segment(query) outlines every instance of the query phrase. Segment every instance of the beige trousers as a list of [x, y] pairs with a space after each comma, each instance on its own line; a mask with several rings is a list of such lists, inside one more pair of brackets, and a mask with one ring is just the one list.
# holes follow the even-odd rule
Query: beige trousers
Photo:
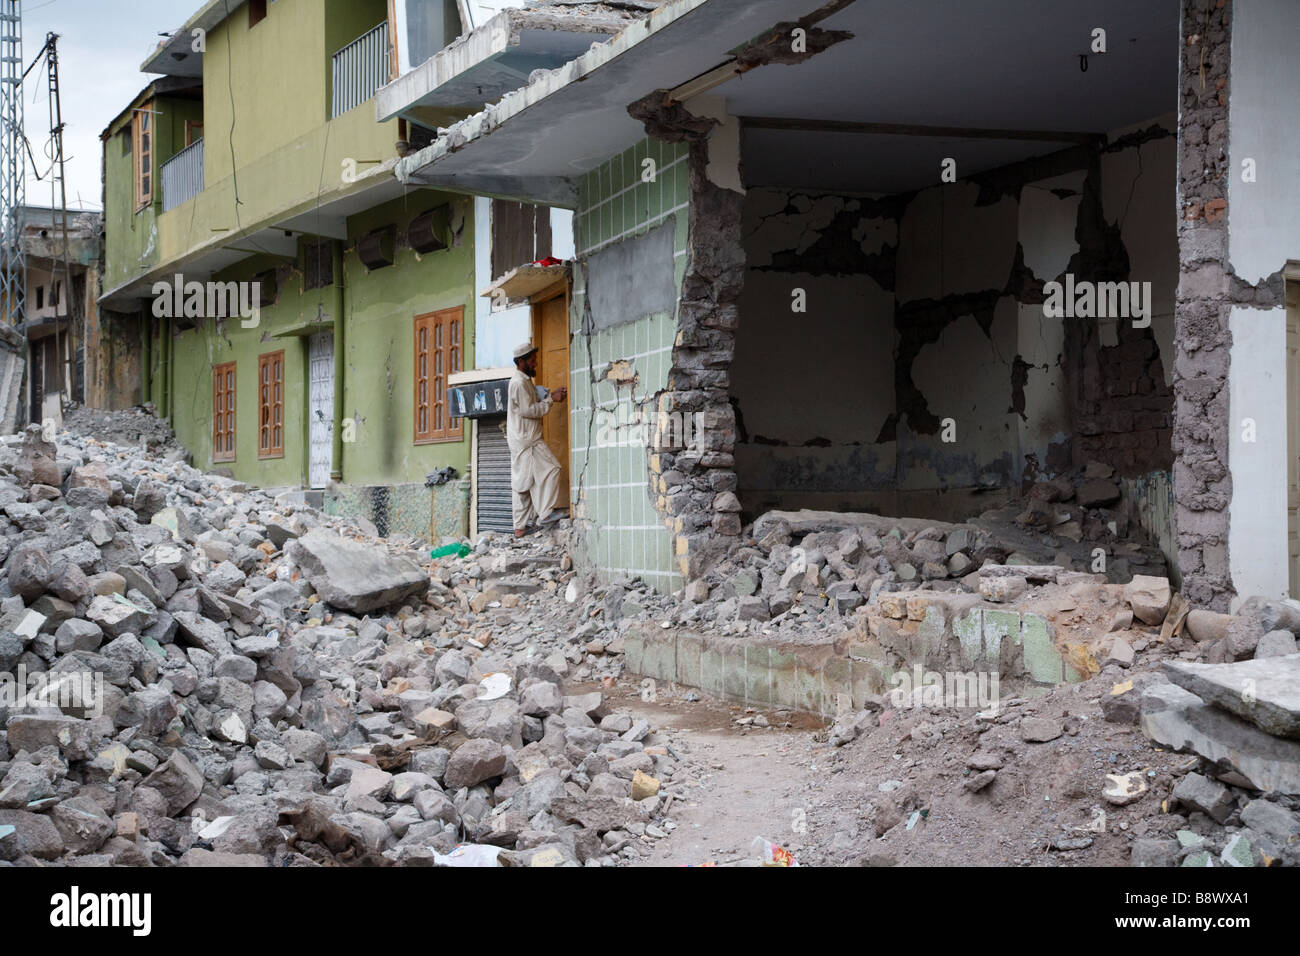
[[531, 521], [539, 520], [550, 514], [558, 505], [560, 465], [547, 445], [542, 442], [538, 442], [512, 456], [512, 510], [514, 529], [521, 530]]

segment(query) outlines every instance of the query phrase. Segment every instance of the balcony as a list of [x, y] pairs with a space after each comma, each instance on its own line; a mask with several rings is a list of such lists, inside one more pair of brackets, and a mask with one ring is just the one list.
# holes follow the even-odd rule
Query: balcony
[[164, 212], [171, 210], [197, 195], [204, 189], [204, 139], [200, 138], [164, 163], [161, 168], [162, 194], [162, 207]]
[[331, 118], [337, 117], [368, 101], [389, 79], [390, 50], [388, 24], [384, 21], [334, 54], [332, 60], [332, 103]]

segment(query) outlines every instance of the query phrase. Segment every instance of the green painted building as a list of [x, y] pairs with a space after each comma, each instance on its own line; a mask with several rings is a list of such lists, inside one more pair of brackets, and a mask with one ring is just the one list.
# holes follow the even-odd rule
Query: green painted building
[[450, 466], [464, 479], [470, 464], [470, 428], [445, 405], [448, 374], [475, 367], [475, 206], [469, 197], [402, 185], [392, 171], [408, 140], [431, 135], [400, 120], [378, 121], [373, 96], [395, 71], [388, 0], [212, 0], [161, 44], [141, 69], [155, 77], [103, 132], [106, 258], [101, 305], [118, 335], [137, 344], [141, 369], [138, 393], [125, 400], [154, 403], [198, 465], [264, 487], [300, 488], [319, 495], [327, 509], [365, 514], [383, 531], [407, 531], [432, 540], [467, 530], [468, 481], [425, 486], [425, 476]]

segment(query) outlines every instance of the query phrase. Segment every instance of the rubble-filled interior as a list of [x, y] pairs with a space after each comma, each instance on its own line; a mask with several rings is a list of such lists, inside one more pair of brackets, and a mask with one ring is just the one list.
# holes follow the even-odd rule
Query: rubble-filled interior
[[[991, 528], [1028, 533], [1075, 569], [1088, 570], [1092, 549], [1162, 574], [1178, 555], [1172, 522], [1174, 298], [1179, 278], [1179, 248], [1171, 203], [1179, 160], [1172, 97], [1137, 88], [1090, 104], [1104, 135], [1047, 137], [918, 127], [872, 130], [740, 118], [745, 193], [743, 209], [744, 278], [728, 385], [736, 422], [736, 492], [746, 524], [771, 511], [835, 511], [958, 522], [980, 519]], [[1042, 117], [1001, 101], [988, 113], [1001, 129], [1036, 128]], [[766, 89], [761, 86], [728, 100], [738, 115]], [[1007, 71], [1028, 70], [1034, 54], [1012, 54]], [[922, 96], [914, 122], [933, 122], [934, 107]]]

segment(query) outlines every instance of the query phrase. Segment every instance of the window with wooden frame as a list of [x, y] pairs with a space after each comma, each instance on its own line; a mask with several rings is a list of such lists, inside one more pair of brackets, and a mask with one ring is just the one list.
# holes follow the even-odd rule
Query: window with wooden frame
[[151, 101], [144, 104], [133, 113], [132, 126], [136, 211], [141, 211], [153, 202], [153, 193], [153, 103]]
[[283, 390], [284, 350], [259, 355], [258, 378], [258, 407], [259, 411], [258, 458], [283, 457], [284, 451]]
[[448, 375], [462, 369], [463, 307], [457, 307], [414, 317], [414, 442], [420, 444], [461, 440], [463, 434], [461, 418], [451, 418], [446, 396]]
[[204, 126], [203, 121], [185, 120], [185, 146], [187, 147], [191, 145], [199, 139], [203, 137], [203, 130]]
[[217, 462], [229, 462], [235, 460], [235, 438], [236, 408], [235, 395], [236, 363], [230, 362], [215, 366], [213, 372], [213, 405], [212, 420], [213, 428], [212, 461]]

